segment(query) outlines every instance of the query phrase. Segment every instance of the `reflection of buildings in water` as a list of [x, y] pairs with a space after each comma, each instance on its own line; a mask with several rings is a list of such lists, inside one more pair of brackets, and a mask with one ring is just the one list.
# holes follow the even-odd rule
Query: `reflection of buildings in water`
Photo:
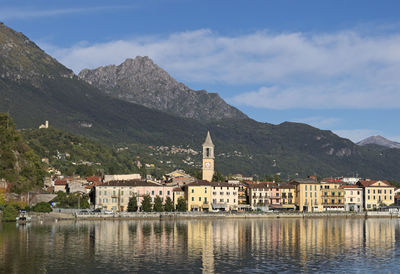
[[385, 254], [393, 248], [395, 244], [396, 239], [395, 234], [395, 224], [399, 221], [396, 219], [391, 219], [383, 218], [381, 219], [368, 219], [364, 220], [365, 226], [365, 245], [366, 249], [379, 255], [381, 254]]

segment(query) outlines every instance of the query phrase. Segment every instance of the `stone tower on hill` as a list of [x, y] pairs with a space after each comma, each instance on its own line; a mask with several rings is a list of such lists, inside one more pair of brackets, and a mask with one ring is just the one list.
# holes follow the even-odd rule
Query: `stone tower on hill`
[[203, 158], [202, 175], [202, 179], [211, 182], [214, 174], [214, 145], [211, 138], [210, 133], [208, 130], [207, 135], [205, 141], [203, 144]]

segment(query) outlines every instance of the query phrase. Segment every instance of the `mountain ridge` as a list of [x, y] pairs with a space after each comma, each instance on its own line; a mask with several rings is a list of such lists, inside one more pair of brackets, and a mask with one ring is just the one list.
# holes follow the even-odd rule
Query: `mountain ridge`
[[[363, 177], [394, 179], [400, 180], [400, 171], [396, 165], [400, 160], [399, 150], [378, 151], [367, 147], [361, 147], [328, 131], [323, 131], [305, 124], [287, 122], [279, 125], [258, 122], [247, 117], [240, 119], [199, 120], [181, 117], [109, 96], [95, 87], [73, 75], [67, 76], [70, 70], [42, 51], [38, 51], [34, 43], [25, 42], [24, 38], [4, 26], [0, 28], [0, 49], [9, 41], [13, 41], [13, 51], [21, 53], [23, 58], [9, 54], [0, 57], [5, 71], [23, 66], [23, 71], [32, 70], [33, 74], [26, 74], [23, 78], [9, 77], [0, 78], [0, 105], [0, 112], [9, 112], [20, 128], [36, 128], [46, 120], [50, 120], [50, 125], [74, 134], [90, 137], [109, 145], [130, 144], [143, 144], [149, 146], [171, 146], [190, 147], [199, 152], [207, 130], [211, 132], [217, 157], [215, 163], [217, 170], [225, 174], [238, 173], [261, 176], [280, 173], [283, 178], [316, 174], [320, 176], [346, 176], [357, 172]], [[188, 168], [181, 160], [181, 164], [172, 168]]]
[[92, 70], [84, 69], [78, 74], [79, 78], [98, 88], [107, 94], [115, 98], [142, 105], [152, 109], [159, 110], [185, 118], [191, 118], [202, 121], [218, 120], [227, 118], [232, 119], [242, 119], [249, 118], [243, 113], [226, 103], [217, 93], [209, 93], [204, 90], [193, 90], [189, 88], [184, 84], [177, 81], [148, 57], [137, 56], [135, 59], [129, 58], [119, 65], [114, 65], [102, 66]]

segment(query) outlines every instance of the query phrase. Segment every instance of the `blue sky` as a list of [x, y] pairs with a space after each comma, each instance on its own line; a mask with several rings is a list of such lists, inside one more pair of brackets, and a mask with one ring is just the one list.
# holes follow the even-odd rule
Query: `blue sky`
[[400, 23], [399, 15], [400, 1], [315, 0], [293, 1], [284, 0], [274, 1], [223, 1], [148, 0], [144, 1], [43, 1], [1, 1], [0, 20], [9, 26], [25, 34], [62, 63], [77, 72], [84, 68], [93, 68], [103, 65], [116, 64], [139, 55], [147, 55], [179, 81], [183, 82], [192, 88], [217, 92], [226, 100], [256, 120], [276, 124], [286, 121], [304, 122], [319, 128], [332, 130], [339, 135], [357, 141], [372, 135], [381, 135], [400, 142], [400, 130], [398, 119], [400, 112]]

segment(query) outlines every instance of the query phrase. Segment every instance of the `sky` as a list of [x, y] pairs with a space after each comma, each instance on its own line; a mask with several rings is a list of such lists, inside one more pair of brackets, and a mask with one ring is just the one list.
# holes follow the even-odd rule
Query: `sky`
[[137, 56], [148, 56], [178, 80], [193, 89], [204, 89], [210, 92], [216, 92], [229, 103], [257, 121], [277, 124], [287, 121], [306, 123], [319, 128], [332, 131], [342, 137], [348, 138], [355, 142], [372, 135], [380, 135], [400, 143], [400, 130], [398, 118], [400, 113], [400, 1], [338, 0], [271, 1], [267, 0], [139, 0], [135, 1], [71, 0], [0, 1], [0, 20], [10, 27], [23, 33], [60, 62], [78, 73], [82, 69], [122, 63], [125, 59]]

